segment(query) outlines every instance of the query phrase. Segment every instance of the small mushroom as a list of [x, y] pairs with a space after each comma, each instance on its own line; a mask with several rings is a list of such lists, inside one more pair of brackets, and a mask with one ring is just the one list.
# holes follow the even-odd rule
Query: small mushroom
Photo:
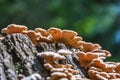
[[39, 33], [43, 36], [46, 37], [50, 34], [44, 29], [40, 28], [35, 28], [35, 32]]
[[79, 42], [83, 39], [82, 38], [78, 36], [73, 37], [75, 38], [70, 39], [64, 43], [67, 44], [65, 45], [78, 49], [80, 46]]
[[54, 62], [60, 60], [65, 59], [65, 57], [58, 54], [54, 52], [40, 52], [42, 53], [38, 53], [37, 56], [43, 57], [45, 62], [45, 63], [49, 63], [53, 65], [56, 63]]
[[[70, 80], [72, 76], [77, 74], [77, 71], [71, 68], [73, 66], [69, 64], [64, 64], [66, 65], [62, 64], [53, 64], [47, 63], [44, 65], [47, 70], [50, 70], [51, 74], [51, 77], [48, 78], [51, 80], [58, 80], [59, 79], [60, 80], [64, 78], [68, 79], [69, 80]], [[60, 73], [62, 74], [59, 74]]]
[[61, 72], [53, 72], [51, 75], [51, 76], [60, 78], [61, 77], [67, 77], [67, 75], [65, 73]]
[[61, 37], [62, 42], [64, 42], [65, 44], [65, 42], [70, 40], [71, 39], [72, 39], [79, 34], [76, 34], [78, 33], [71, 30], [63, 30], [62, 33], [62, 39]]
[[108, 73], [113, 72], [115, 72], [114, 68], [116, 67], [112, 65], [112, 67], [109, 63], [109, 65], [103, 62], [103, 60], [98, 59], [94, 59], [91, 63], [90, 67], [91, 66], [93, 66], [97, 68], [101, 69], [105, 72], [110, 72]]
[[45, 36], [40, 35], [38, 42], [42, 42], [51, 43], [53, 42], [52, 37], [51, 39], [48, 35], [48, 37], [43, 37]]
[[68, 55], [73, 53], [69, 50], [61, 49], [57, 51], [58, 54], [63, 55]]
[[[61, 72], [67, 75], [66, 77], [69, 79], [71, 79], [72, 76], [77, 74], [77, 71], [73, 69], [71, 69], [72, 65], [68, 64], [64, 65], [63, 64], [59, 65], [58, 63], [59, 66], [56, 66], [54, 65], [56, 68], [51, 69], [52, 74], [54, 72]], [[63, 76], [62, 78], [64, 78]], [[56, 65], [57, 65], [58, 64], [56, 64]]]
[[107, 80], [111, 77], [105, 72], [99, 72], [94, 70], [90, 70], [89, 69], [88, 74], [91, 80]]
[[49, 34], [53, 37], [54, 43], [56, 43], [60, 42], [62, 35], [62, 30], [58, 28], [52, 28], [54, 27], [48, 29]]
[[117, 65], [115, 69], [116, 72], [120, 74], [120, 63], [118, 64]]
[[96, 50], [100, 49], [99, 50], [102, 48], [101, 47], [99, 44], [93, 44], [89, 42], [85, 42], [83, 41], [81, 42], [82, 46], [79, 48], [84, 52], [90, 52]]
[[29, 37], [33, 44], [37, 45], [38, 44], [39, 36], [40, 38], [40, 33], [36, 33], [36, 32], [32, 30], [30, 30], [26, 31], [22, 32], [22, 33], [27, 35]]
[[120, 74], [118, 73], [108, 73], [110, 77], [110, 79], [111, 79], [114, 80], [112, 79], [116, 80], [120, 80]]
[[98, 58], [98, 55], [90, 52], [86, 53], [82, 52], [76, 52], [77, 58], [78, 56], [78, 61], [80, 62], [81, 66], [85, 67], [86, 69], [88, 67], [93, 60]]
[[99, 54], [99, 56], [104, 58], [109, 57], [111, 56], [110, 52], [106, 50], [100, 50], [102, 49], [98, 50], [92, 51], [94, 53]]

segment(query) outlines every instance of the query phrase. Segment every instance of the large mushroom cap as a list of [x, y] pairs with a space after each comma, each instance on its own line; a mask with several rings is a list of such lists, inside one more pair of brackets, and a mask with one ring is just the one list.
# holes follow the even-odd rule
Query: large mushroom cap
[[22, 33], [22, 32], [27, 30], [28, 28], [26, 26], [22, 25], [11, 24], [6, 27], [7, 28], [2, 29], [2, 31], [0, 32], [8, 34], [17, 33]]

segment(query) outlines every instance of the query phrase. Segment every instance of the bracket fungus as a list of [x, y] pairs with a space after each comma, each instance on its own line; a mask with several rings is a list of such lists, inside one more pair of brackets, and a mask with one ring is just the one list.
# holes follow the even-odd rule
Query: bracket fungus
[[45, 62], [46, 63], [55, 64], [55, 61], [61, 60], [66, 58], [65, 57], [55, 53], [56, 52], [52, 52], [48, 51], [50, 52], [42, 52], [37, 54], [37, 56], [43, 57]]
[[72, 54], [72, 52], [68, 50], [62, 49], [61, 49], [57, 51], [58, 54], [63, 55], [67, 55]]
[[23, 31], [22, 34], [26, 34], [30, 39], [34, 45], [36, 45], [40, 42], [51, 42], [53, 41], [49, 39], [49, 37], [42, 36], [42, 34], [38, 32], [36, 32], [33, 30], [29, 30], [27, 31]]
[[100, 50], [101, 48], [102, 47], [98, 44], [94, 44], [89, 42], [82, 41], [81, 44], [83, 45], [79, 48], [84, 52], [91, 52], [96, 50]]
[[2, 31], [0, 32], [7, 34], [18, 33], [22, 33], [22, 32], [27, 30], [28, 28], [26, 26], [22, 25], [11, 24], [6, 27], [7, 28], [2, 29]]
[[63, 30], [62, 33], [62, 40], [64, 41], [68, 41], [69, 39], [73, 39], [74, 37], [78, 35], [78, 33], [74, 31], [70, 30]]
[[40, 34], [35, 32], [36, 31], [30, 30], [26, 31], [22, 32], [22, 33], [27, 35], [29, 37], [33, 44], [37, 45], [38, 43], [38, 39], [39, 41]]
[[49, 28], [48, 30], [49, 34], [53, 37], [54, 43], [56, 43], [60, 42], [62, 35], [62, 30], [58, 28]]
[[116, 72], [120, 74], [120, 64], [117, 64], [116, 68], [115, 69]]
[[[40, 58], [43, 59], [43, 63], [45, 70], [49, 71], [49, 77], [48, 75], [46, 79], [49, 80], [120, 80], [120, 63], [110, 62], [105, 62], [104, 59], [111, 56], [111, 54], [110, 52], [106, 50], [102, 50], [102, 47], [98, 44], [94, 44], [90, 42], [87, 42], [83, 41], [82, 37], [78, 36], [78, 33], [74, 31], [70, 30], [62, 30], [58, 28], [54, 28], [52, 27], [47, 30], [40, 28], [36, 28], [33, 30], [28, 30], [28, 28], [26, 26], [22, 25], [11, 24], [6, 27], [7, 28], [2, 29], [1, 33], [4, 33], [10, 35], [20, 33], [24, 35], [28, 36], [32, 43], [37, 47], [38, 44], [39, 46], [39, 43], [44, 42], [52, 44], [54, 44], [56, 48], [53, 48], [56, 50], [50, 51], [46, 51], [40, 52], [36, 54], [38, 59]], [[84, 69], [86, 72], [87, 77], [86, 78], [79, 75], [79, 71], [80, 69]], [[22, 76], [22, 80], [26, 80], [30, 78], [33, 79], [34, 78], [33, 76], [37, 77], [38, 75], [34, 74], [36, 75], [32, 75], [31, 74], [32, 78], [29, 76], [28, 77]], [[59, 43], [63, 43], [66, 47], [66, 48], [58, 49], [57, 47]], [[61, 60], [66, 60], [65, 64], [64, 62], [63, 64]], [[67, 60], [68, 58], [67, 54], [68, 55], [70, 56], [70, 60]], [[74, 63], [77, 65], [81, 65], [74, 67]], [[40, 75], [39, 78], [41, 78]], [[1, 40], [1, 36], [0, 38]], [[77, 61], [74, 61], [75, 60]]]
[[114, 63], [105, 63], [101, 60], [95, 59], [91, 64], [90, 69], [89, 67], [88, 73], [89, 77], [93, 80], [109, 80], [116, 79], [114, 80], [119, 79], [120, 79], [120, 75], [119, 72], [116, 71], [117, 66], [117, 62], [116, 64]]
[[35, 28], [35, 30], [34, 31], [41, 34], [43, 36], [47, 37], [49, 34], [45, 29], [39, 28]]
[[82, 53], [79, 52], [78, 54], [78, 51], [76, 55], [78, 56], [78, 61], [80, 62], [81, 66], [86, 67], [87, 68], [94, 59], [98, 58], [98, 55], [88, 52], [90, 53], [88, 53], [80, 52]]
[[47, 63], [44, 65], [47, 70], [50, 70], [51, 74], [52, 75], [48, 78], [51, 80], [60, 80], [64, 78], [65, 80], [65, 78], [69, 80], [72, 80], [73, 76], [77, 75], [77, 71], [71, 68], [73, 66], [69, 64], [64, 65], [62, 64], [56, 64], [52, 65], [48, 63]]
[[76, 35], [79, 35], [75, 32], [71, 30], [63, 30], [62, 32], [62, 36], [61, 41], [66, 45], [70, 47], [76, 48], [76, 49], [80, 47], [79, 41], [83, 40], [82, 39], [82, 38]]

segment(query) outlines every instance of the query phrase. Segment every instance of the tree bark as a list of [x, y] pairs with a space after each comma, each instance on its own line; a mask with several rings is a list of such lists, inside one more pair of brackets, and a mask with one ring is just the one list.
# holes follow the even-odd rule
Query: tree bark
[[[43, 65], [44, 63], [43, 58], [37, 57], [36, 54], [41, 52], [48, 51], [53, 51], [55, 52], [59, 50], [60, 49], [68, 49], [74, 53], [75, 51], [75, 49], [70, 48], [66, 47], [63, 43], [56, 43], [58, 44], [51, 43], [41, 42], [36, 46], [34, 46], [28, 37], [22, 34], [14, 34], [10, 35], [6, 35], [3, 39], [0, 39], [0, 80], [20, 80], [19, 74], [20, 76], [20, 74], [24, 76], [29, 76], [35, 73], [41, 74], [42, 80], [46, 80], [47, 77], [50, 76], [50, 72], [45, 69]], [[71, 67], [79, 72], [77, 73], [83, 77], [83, 78], [88, 77], [87, 75], [87, 71], [83, 68], [81, 66], [77, 60], [75, 54], [70, 54], [72, 55], [64, 56], [67, 58], [64, 60], [59, 61], [60, 64], [70, 64], [74, 67]]]

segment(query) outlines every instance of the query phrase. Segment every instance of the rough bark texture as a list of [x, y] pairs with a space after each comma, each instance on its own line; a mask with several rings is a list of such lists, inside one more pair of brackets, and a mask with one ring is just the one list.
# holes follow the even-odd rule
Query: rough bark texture
[[[55, 52], [60, 49], [68, 49], [74, 53], [75, 50], [67, 47], [62, 43], [59, 43], [55, 45], [54, 43], [49, 43], [41, 42], [35, 47], [32, 43], [27, 36], [20, 34], [11, 34], [13, 35], [8, 35], [3, 38], [5, 39], [1, 39], [0, 42], [0, 80], [20, 80], [19, 75], [21, 74], [25, 76], [29, 76], [35, 73], [39, 73], [41, 75], [42, 79], [42, 80], [46, 80], [46, 76], [47, 78], [50, 74], [49, 71], [46, 70], [43, 65], [44, 63], [43, 59], [36, 56], [36, 55], [38, 52], [51, 51], [55, 51]], [[87, 71], [84, 70], [80, 65], [76, 59], [75, 54], [67, 55], [65, 60], [62, 60], [58, 63], [66, 64], [68, 63], [73, 65], [73, 69], [77, 70], [82, 77], [87, 77]]]

